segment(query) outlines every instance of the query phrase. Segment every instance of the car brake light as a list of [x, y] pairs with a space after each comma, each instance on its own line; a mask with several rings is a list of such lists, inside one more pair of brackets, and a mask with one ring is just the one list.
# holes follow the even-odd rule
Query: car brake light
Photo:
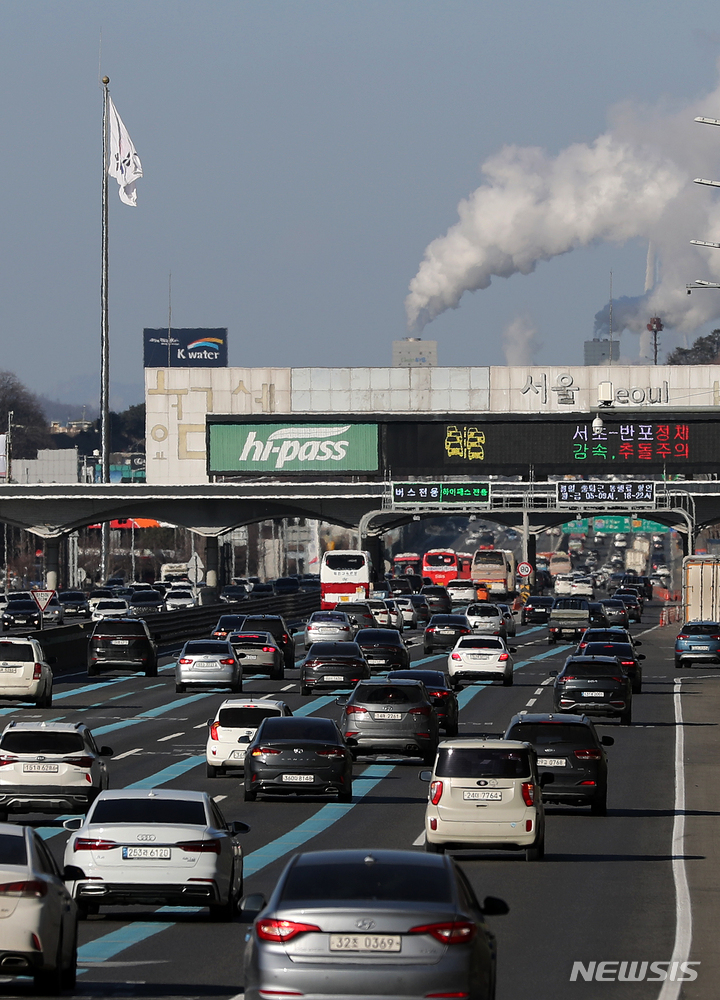
[[602, 753], [600, 749], [594, 748], [575, 750], [574, 753], [577, 758], [583, 760], [596, 760], [601, 759]]
[[428, 629], [427, 627], [426, 632], [434, 632], [435, 630], [435, 626], [428, 626]]
[[679, 634], [677, 637], [677, 639], [682, 640], [686, 640], [690, 637], [688, 635], [684, 634]]
[[64, 763], [83, 768], [91, 768], [93, 763], [93, 758], [89, 756], [82, 756], [75, 758], [66, 758], [62, 761]]
[[532, 806], [534, 803], [534, 786], [532, 782], [523, 782], [521, 786], [521, 791], [522, 797], [526, 806]]
[[39, 663], [35, 663], [34, 666], [33, 676], [33, 680], [40, 680], [42, 675], [42, 665]]
[[498, 656], [499, 661], [507, 661], [509, 658], [509, 654], [507, 653], [503, 653]]
[[192, 659], [191, 658], [183, 657], [185, 658], [180, 658], [178, 662], [183, 665], [192, 663]]
[[219, 726], [219, 722], [213, 722], [210, 728], [210, 739], [214, 741], [219, 740], [218, 732]]
[[429, 934], [438, 941], [447, 945], [470, 942], [475, 935], [476, 929], [474, 923], [467, 921], [453, 921], [451, 922], [422, 925], [410, 929], [408, 933], [415, 934]]
[[623, 660], [625, 661], [620, 661], [622, 666], [633, 666], [635, 661], [631, 660]]
[[451, 658], [454, 660], [461, 660], [462, 658], [461, 654], [455, 652], [451, 654]]
[[4, 766], [8, 766], [13, 764], [17, 762], [17, 758], [9, 757], [0, 757], [0, 767]]
[[41, 880], [28, 880], [26, 881], [19, 881], [0, 884], [0, 896], [31, 897], [38, 898], [46, 895], [48, 891], [48, 887], [46, 883]]
[[443, 781], [432, 781], [430, 788], [430, 800], [433, 805], [437, 805], [438, 804], [443, 792]]
[[256, 931], [260, 939], [270, 941], [288, 941], [302, 933], [316, 931], [320, 932], [320, 928], [316, 925], [286, 920], [269, 919], [260, 921], [256, 924]]
[[328, 750], [316, 751], [316, 755], [330, 758], [339, 759], [343, 759], [345, 755], [342, 749], [338, 748]]
[[288, 634], [284, 633], [283, 632], [282, 641], [284, 642], [288, 642], [290, 641], [290, 637]]
[[408, 714], [416, 716], [430, 716], [432, 711], [430, 707], [426, 706], [423, 706], [410, 709]]
[[281, 751], [273, 748], [261, 747], [256, 749], [251, 752], [251, 756], [256, 757], [267, 755], [276, 755], [281, 753]]
[[557, 677], [557, 681], [561, 683], [563, 683], [569, 681], [576, 680], [577, 678], [573, 675], [566, 675], [568, 676], [561, 677]]
[[431, 698], [445, 698], [449, 697], [450, 692], [445, 690], [437, 690], [428, 692]]
[[72, 847], [76, 851], [82, 850], [101, 851], [114, 849], [119, 845], [112, 841], [99, 839], [76, 838]]
[[224, 658], [219, 661], [221, 665], [234, 665], [235, 661], [233, 658]]
[[624, 678], [614, 676], [610, 678], [610, 679], [618, 683], [623, 683]]
[[221, 842], [217, 839], [207, 839], [209, 840], [182, 842], [178, 842], [175, 846], [187, 853], [212, 853], [220, 855], [221, 851]]
[[367, 709], [360, 706], [349, 705], [344, 709], [347, 715], [358, 713], [356, 714], [367, 714]]

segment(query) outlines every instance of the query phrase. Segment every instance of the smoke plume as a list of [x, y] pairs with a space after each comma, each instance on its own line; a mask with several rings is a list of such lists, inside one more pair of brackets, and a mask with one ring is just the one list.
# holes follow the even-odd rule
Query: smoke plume
[[527, 316], [518, 316], [505, 329], [502, 337], [504, 354], [508, 365], [525, 365], [533, 363], [537, 354], [543, 345], [538, 339], [535, 327]]
[[[540, 148], [506, 147], [483, 164], [484, 183], [458, 206], [459, 221], [428, 246], [405, 302], [409, 329], [419, 330], [448, 308], [457, 308], [464, 293], [489, 287], [493, 278], [532, 273], [539, 262], [604, 240], [621, 244], [636, 237], [651, 241], [662, 265], [659, 280], [641, 296], [622, 299], [613, 304], [613, 329], [641, 332], [651, 316], [659, 315], [666, 326], [689, 332], [720, 315], [720, 293], [705, 290], [687, 296], [686, 283], [697, 278], [720, 281], [720, 251], [690, 246], [691, 238], [720, 242], [720, 206], [711, 189], [693, 184], [693, 177], [717, 178], [720, 159], [720, 129], [693, 122], [694, 116], [715, 116], [720, 108], [720, 88], [680, 110], [642, 107], [628, 103], [613, 109], [609, 129], [590, 144], [573, 144], [552, 157]], [[605, 308], [596, 315], [596, 335], [606, 332], [609, 311]]]

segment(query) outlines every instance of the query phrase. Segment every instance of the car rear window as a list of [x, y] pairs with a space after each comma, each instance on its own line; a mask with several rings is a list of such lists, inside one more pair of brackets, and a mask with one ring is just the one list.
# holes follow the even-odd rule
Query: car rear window
[[435, 625], [468, 627], [468, 623], [465, 616], [444, 614], [434, 615], [429, 624]]
[[[246, 616], [240, 615], [224, 615], [219, 618], [216, 629], [224, 630], [233, 629], [243, 625], [246, 619]], [[252, 624], [247, 627], [252, 628]]]
[[714, 623], [697, 623], [693, 624], [689, 623], [682, 627], [682, 633], [688, 635], [716, 635], [720, 634], [720, 624]]
[[422, 593], [425, 595], [434, 596], [448, 596], [446, 588], [441, 586], [424, 586], [422, 589]]
[[130, 823], [137, 824], [183, 824], [201, 826], [207, 825], [204, 803], [200, 801], [173, 800], [164, 797], [155, 799], [115, 798], [96, 801], [90, 822], [98, 824]]
[[0, 834], [0, 866], [7, 865], [22, 866], [27, 864], [27, 855], [24, 837], [22, 835]]
[[84, 744], [82, 736], [78, 733], [68, 732], [56, 732], [45, 730], [23, 731], [7, 731], [0, 741], [0, 749], [14, 753], [61, 754], [70, 754], [84, 751]]
[[625, 607], [624, 603], [620, 600], [608, 599], [601, 602], [601, 604], [612, 609], [622, 609]]
[[497, 606], [486, 604], [477, 604], [471, 605], [467, 608], [467, 614], [476, 617], [496, 617], [500, 615], [500, 612]]
[[588, 604], [587, 600], [580, 598], [557, 598], [553, 605], [553, 610], [588, 610]]
[[398, 632], [391, 629], [363, 629], [356, 634], [356, 642], [361, 645], [365, 643], [379, 643], [383, 645], [403, 645]]
[[278, 709], [270, 706], [264, 707], [246, 706], [248, 707], [230, 707], [221, 709], [218, 715], [219, 726], [231, 728], [258, 728], [261, 722], [267, 718], [276, 717], [282, 715]]
[[362, 652], [356, 642], [314, 642], [310, 647], [310, 652], [313, 657], [331, 656], [336, 657], [342, 656], [357, 657], [361, 656]]
[[626, 633], [616, 630], [592, 630], [584, 633], [582, 641], [589, 643], [606, 642], [626, 642]]
[[72, 603], [84, 603], [86, 599], [84, 594], [80, 592], [59, 592], [58, 597], [61, 602]]
[[297, 905], [303, 902], [329, 901], [350, 902], [369, 900], [374, 901], [451, 904], [452, 894], [448, 873], [445, 868], [426, 865], [375, 862], [371, 864], [343, 861], [293, 865], [283, 886], [280, 902]]
[[588, 643], [584, 651], [586, 655], [614, 656], [633, 657], [632, 647], [628, 643], [618, 642], [597, 642], [593, 641]]
[[436, 768], [437, 777], [458, 778], [492, 777], [499, 778], [520, 778], [530, 775], [530, 764], [527, 751], [523, 749], [508, 750], [497, 748], [449, 748], [440, 748]]
[[342, 607], [343, 611], [354, 612], [364, 612], [371, 615], [371, 610], [367, 604], [363, 603], [343, 602]]
[[270, 633], [256, 632], [239, 632], [228, 635], [228, 641], [235, 645], [260, 645], [270, 643], [275, 644], [275, 639]]
[[578, 677], [611, 676], [616, 675], [621, 668], [615, 663], [610, 663], [600, 662], [588, 659], [587, 663], [577, 659], [566, 665], [563, 672]]
[[373, 685], [373, 686], [360, 683], [355, 689], [352, 699], [354, 703], [359, 703], [375, 705], [400, 704], [408, 704], [416, 702], [422, 699], [422, 689], [418, 686]]
[[557, 744], [570, 743], [584, 745], [595, 745], [593, 735], [587, 726], [579, 724], [547, 722], [549, 723], [519, 723], [508, 730], [507, 739], [530, 743], [534, 745], [547, 747]]
[[460, 640], [456, 648], [493, 649], [505, 649], [504, 644], [497, 639], [478, 637], [467, 637]]
[[146, 635], [142, 623], [129, 621], [115, 621], [108, 623], [99, 623], [92, 635], [98, 637], [130, 636], [143, 637]]
[[192, 654], [226, 654], [228, 650], [228, 644], [221, 640], [211, 640], [201, 641], [191, 641], [186, 643], [183, 649], [183, 653]]
[[19, 643], [7, 641], [0, 641], [0, 660], [6, 661], [25, 662], [29, 662], [34, 661], [35, 655], [33, 647], [28, 644]]
[[440, 671], [424, 670], [400, 670], [398, 671], [393, 671], [387, 676], [391, 680], [399, 679], [416, 680], [421, 681], [427, 688], [434, 687], [447, 688], [447, 679], [445, 674]]
[[[325, 612], [314, 612], [310, 620], [312, 622], [329, 622], [346, 623], [347, 621], [346, 616], [343, 612], [327, 611]], [[382, 606], [382, 602], [374, 602], [374, 603]]]
[[302, 740], [313, 740], [337, 743], [339, 741], [337, 728], [331, 720], [318, 718], [281, 718], [268, 718], [263, 724], [262, 738], [269, 740], [291, 739]]
[[281, 619], [275, 618], [264, 618], [248, 616], [243, 623], [243, 630], [249, 630], [266, 631], [277, 637], [285, 633], [285, 628], [284, 623]]

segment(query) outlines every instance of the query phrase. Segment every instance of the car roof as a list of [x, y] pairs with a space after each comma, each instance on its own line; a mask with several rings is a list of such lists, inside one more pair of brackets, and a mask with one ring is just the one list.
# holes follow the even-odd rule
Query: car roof
[[22, 731], [48, 731], [55, 732], [74, 733], [87, 728], [84, 723], [40, 722], [22, 722], [12, 721], [3, 729], [3, 734], [11, 729], [13, 732]]
[[510, 721], [508, 728], [517, 723], [527, 724], [562, 723], [568, 723], [578, 725], [592, 725], [591, 721], [587, 716], [578, 714], [554, 713], [535, 713], [521, 714], [517, 713]]
[[360, 683], [366, 686], [387, 686], [389, 682], [395, 685], [417, 687], [422, 683], [421, 681], [407, 678], [402, 678], [394, 679], [390, 682], [385, 678], [372, 677], [374, 678], [363, 679]]
[[436, 868], [448, 867], [448, 857], [441, 855], [435, 855], [416, 851], [365, 849], [337, 849], [332, 850], [304, 852], [296, 855], [291, 859], [291, 865], [300, 866], [345, 862], [349, 864], [370, 863], [369, 858], [376, 862], [390, 866], [401, 864], [410, 864]]
[[456, 750], [463, 749], [525, 749], [528, 745], [522, 741], [486, 738], [479, 737], [475, 738], [469, 738], [463, 737], [444, 740], [439, 743], [438, 749], [452, 749]]
[[285, 702], [278, 700], [273, 700], [265, 698], [260, 699], [246, 698], [238, 699], [225, 699], [218, 707], [216, 713], [225, 708], [242, 707], [261, 707], [270, 706], [274, 708], [283, 709], [287, 707]]
[[208, 797], [206, 792], [192, 790], [155, 788], [149, 789], [137, 789], [128, 788], [124, 789], [103, 790], [95, 801], [103, 799], [137, 799], [154, 798], [170, 800], [195, 801], [206, 801]]

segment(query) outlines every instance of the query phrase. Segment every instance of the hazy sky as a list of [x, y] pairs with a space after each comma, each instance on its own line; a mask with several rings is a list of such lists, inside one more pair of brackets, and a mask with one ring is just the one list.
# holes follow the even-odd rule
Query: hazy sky
[[[172, 272], [173, 326], [228, 326], [231, 365], [389, 365], [392, 340], [407, 335], [404, 301], [428, 245], [456, 224], [459, 202], [484, 183], [480, 166], [507, 145], [541, 147], [550, 160], [571, 143], [593, 143], [619, 114], [656, 124], [650, 141], [662, 146], [662, 115], [694, 117], [697, 100], [717, 89], [720, 48], [720, 6], [707, 0], [685, 5], [672, 0], [543, 0], [438, 0], [291, 0], [126, 0], [122, 3], [5, 0], [0, 7], [0, 74], [3, 144], [0, 291], [3, 354], [0, 367], [15, 371], [33, 390], [74, 403], [98, 398], [101, 144], [101, 72], [111, 77], [110, 91], [143, 162], [137, 209], [123, 206], [112, 181], [110, 211], [112, 382], [115, 405], [141, 401], [141, 328], [167, 324], [168, 274]], [[600, 241], [540, 263], [533, 273], [494, 279], [487, 289], [470, 293], [424, 328], [423, 336], [438, 339], [440, 364], [503, 364], [503, 333], [507, 330], [516, 359], [518, 329], [529, 331], [528, 344], [539, 364], [582, 363], [582, 341], [592, 336], [595, 315], [607, 301], [610, 269], [617, 297], [643, 293], [647, 239], [633, 236], [621, 244]], [[720, 128], [703, 138], [717, 146], [696, 169], [682, 161], [690, 179], [720, 163]], [[637, 360], [639, 336], [625, 332], [622, 354]], [[709, 209], [720, 196], [696, 186], [690, 194]], [[663, 348], [684, 342], [681, 334], [666, 333]], [[720, 119], [718, 98], [703, 113]]]

